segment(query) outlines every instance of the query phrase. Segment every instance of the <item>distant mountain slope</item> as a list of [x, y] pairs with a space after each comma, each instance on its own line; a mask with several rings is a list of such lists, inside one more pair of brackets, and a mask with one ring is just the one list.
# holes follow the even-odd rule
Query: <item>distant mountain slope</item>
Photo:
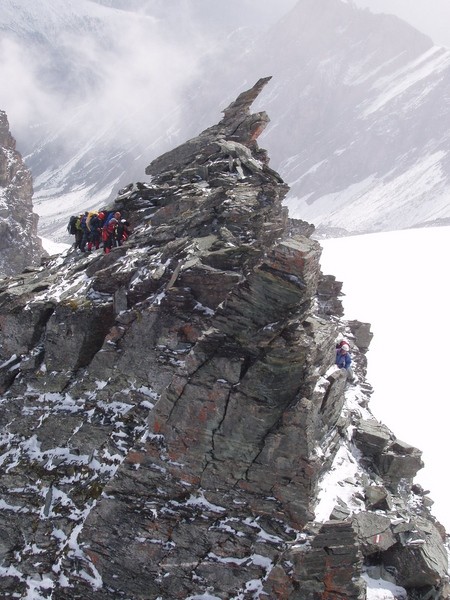
[[[274, 74], [274, 90], [267, 100], [268, 112], [275, 118], [265, 140], [282, 174], [292, 188], [288, 203], [292, 214], [323, 226], [340, 227], [350, 231], [371, 231], [403, 228], [438, 219], [450, 218], [450, 206], [447, 199], [450, 192], [449, 135], [450, 51], [433, 45], [429, 39], [395, 17], [371, 14], [335, 0], [302, 0], [286, 19], [273, 28], [267, 68]], [[255, 57], [260, 55], [263, 47], [256, 47]], [[283, 39], [291, 42], [287, 49]]]
[[[220, 7], [204, 2], [194, 4], [177, 1], [169, 11], [161, 0], [145, 2], [138, 0], [83, 0], [61, 12], [54, 7], [56, 0], [23, 0], [20, 14], [12, 10], [13, 0], [7, 0], [0, 16], [1, 50], [7, 60], [0, 68], [0, 81], [20, 71], [25, 77], [5, 92], [20, 122], [17, 133], [34, 177], [35, 205], [39, 214], [41, 235], [63, 241], [68, 215], [79, 209], [99, 208], [131, 180], [145, 179], [144, 170], [149, 161], [218, 118], [217, 106], [224, 106], [257, 77], [274, 76], [260, 100], [272, 121], [262, 140], [272, 155], [272, 165], [292, 188], [286, 201], [293, 216], [314, 222], [322, 231], [362, 232], [395, 229], [431, 223], [445, 223], [450, 220], [449, 193], [450, 178], [448, 126], [449, 121], [450, 51], [434, 46], [430, 39], [396, 17], [370, 13], [342, 0], [300, 0], [280, 22], [272, 5], [272, 27], [261, 34], [261, 27], [270, 23], [267, 2], [256, 13], [246, 1], [239, 12], [237, 0], [232, 1], [225, 15]], [[280, 17], [293, 0], [286, 0], [277, 7]]]

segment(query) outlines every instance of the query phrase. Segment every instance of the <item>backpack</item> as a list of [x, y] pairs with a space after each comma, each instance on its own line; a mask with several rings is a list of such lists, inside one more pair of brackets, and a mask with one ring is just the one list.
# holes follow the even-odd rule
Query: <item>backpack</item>
[[67, 228], [68, 233], [72, 234], [73, 235], [75, 234], [77, 230], [76, 226], [76, 222], [78, 218], [77, 216], [71, 216], [69, 220], [69, 222]]
[[86, 226], [89, 231], [91, 231], [91, 228], [90, 223], [93, 216], [99, 214], [95, 211], [90, 211], [87, 216], [86, 219]]

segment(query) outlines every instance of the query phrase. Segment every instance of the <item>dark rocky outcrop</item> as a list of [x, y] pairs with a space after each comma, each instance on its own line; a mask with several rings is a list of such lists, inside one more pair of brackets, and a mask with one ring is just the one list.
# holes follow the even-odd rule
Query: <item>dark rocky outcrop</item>
[[[410, 447], [374, 419], [367, 408], [371, 390], [365, 382], [365, 354], [370, 336], [369, 325], [341, 321], [340, 284], [320, 273], [320, 243], [311, 239], [312, 227], [289, 219], [282, 201], [288, 189], [255, 141], [269, 119], [264, 112], [252, 115], [249, 107], [269, 77], [241, 95], [224, 112], [222, 122], [149, 164], [150, 183], [134, 183], [121, 191], [113, 207], [125, 213], [134, 231], [126, 244], [107, 255], [99, 252], [82, 257], [71, 251], [49, 261], [46, 267], [24, 273], [20, 286], [10, 278], [0, 292], [1, 359], [0, 520], [0, 588], [5, 597], [23, 596], [31, 589], [51, 591], [53, 600], [240, 598], [319, 600], [365, 598], [366, 574], [387, 573], [414, 598], [447, 598], [444, 531], [429, 513], [429, 500], [412, 482], [422, 463], [419, 450]], [[342, 333], [352, 344], [359, 384], [350, 390], [343, 373], [334, 367], [335, 340]], [[343, 491], [326, 506], [335, 476]], [[338, 476], [344, 461], [353, 465], [353, 475]]]
[[16, 149], [16, 143], [10, 132], [8, 120], [5, 112], [0, 110], [0, 277], [8, 276], [20, 273], [28, 266], [35, 266], [40, 264], [41, 257], [44, 253], [41, 242], [37, 235], [38, 215], [33, 213], [32, 198], [33, 191], [31, 173], [24, 163], [20, 154]]

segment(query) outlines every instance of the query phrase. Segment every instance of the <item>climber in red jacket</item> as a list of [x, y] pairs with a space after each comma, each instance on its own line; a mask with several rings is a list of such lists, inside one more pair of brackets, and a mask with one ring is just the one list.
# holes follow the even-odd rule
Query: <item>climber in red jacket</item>
[[102, 238], [104, 251], [106, 254], [110, 252], [112, 247], [116, 245], [117, 226], [118, 222], [116, 218], [112, 217], [103, 227], [102, 232]]

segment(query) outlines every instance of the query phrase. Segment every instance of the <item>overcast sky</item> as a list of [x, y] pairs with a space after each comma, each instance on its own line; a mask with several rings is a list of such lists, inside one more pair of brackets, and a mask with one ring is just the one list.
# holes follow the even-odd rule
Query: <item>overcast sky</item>
[[353, 0], [357, 6], [369, 8], [373, 12], [383, 12], [397, 15], [404, 20], [408, 22], [421, 31], [429, 35], [436, 44], [450, 47], [450, 0]]

